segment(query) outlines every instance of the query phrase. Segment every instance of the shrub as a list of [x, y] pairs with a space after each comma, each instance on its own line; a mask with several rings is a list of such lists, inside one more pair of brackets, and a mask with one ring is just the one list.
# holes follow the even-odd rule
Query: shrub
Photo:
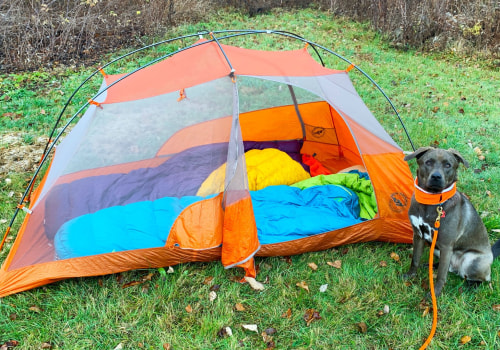
[[424, 1], [404, 0], [144, 0], [12, 0], [0, 2], [0, 70], [28, 70], [61, 63], [79, 63], [96, 60], [100, 53], [122, 46], [143, 46], [142, 38], [164, 34], [171, 27], [182, 22], [195, 22], [203, 19], [214, 10], [225, 8], [235, 9], [251, 16], [266, 12], [276, 7], [286, 8], [311, 6], [360, 21], [369, 21], [375, 29], [387, 35], [395, 45], [403, 47], [419, 47], [431, 50], [449, 48], [465, 50], [486, 51], [495, 56], [500, 55], [500, 3], [496, 0], [428, 0]]

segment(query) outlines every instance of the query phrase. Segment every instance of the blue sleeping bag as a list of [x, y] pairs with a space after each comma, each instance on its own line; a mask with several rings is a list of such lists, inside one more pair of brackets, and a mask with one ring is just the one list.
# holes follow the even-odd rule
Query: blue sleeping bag
[[351, 190], [343, 186], [331, 185], [315, 186], [302, 190], [298, 188], [286, 186], [270, 186], [261, 190], [251, 192], [252, 201], [258, 233], [259, 240], [262, 245], [266, 244], [277, 243], [293, 240], [342, 228], [363, 222], [359, 216], [360, 208], [357, 195]]
[[[173, 197], [166, 197], [151, 201], [144, 201], [103, 209], [91, 214], [82, 215], [63, 224], [54, 237], [54, 242], [57, 259], [63, 259], [129, 250], [158, 247], [164, 246], [174, 221], [186, 207], [205, 198], [198, 196], [186, 196], [181, 198]], [[346, 187], [335, 185], [314, 186], [302, 190], [295, 187], [281, 185], [267, 187], [257, 191], [250, 191], [260, 243], [265, 244], [284, 242], [330, 231], [352, 225], [362, 221], [359, 216], [360, 210], [358, 198], [354, 192]]]
[[178, 216], [187, 206], [205, 198], [194, 196], [186, 196], [181, 198], [173, 197], [166, 197], [153, 201], [145, 201], [133, 203], [122, 206], [116, 206], [100, 210], [94, 213], [81, 216], [71, 220], [62, 225], [54, 238], [54, 243], [57, 259], [63, 259], [129, 250], [158, 247], [164, 246], [172, 225]]

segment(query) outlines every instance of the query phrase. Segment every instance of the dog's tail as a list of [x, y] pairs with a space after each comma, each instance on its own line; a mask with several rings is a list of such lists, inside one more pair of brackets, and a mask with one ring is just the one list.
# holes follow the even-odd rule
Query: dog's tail
[[500, 238], [492, 247], [492, 254], [493, 252], [494, 259], [499, 256], [500, 256]]

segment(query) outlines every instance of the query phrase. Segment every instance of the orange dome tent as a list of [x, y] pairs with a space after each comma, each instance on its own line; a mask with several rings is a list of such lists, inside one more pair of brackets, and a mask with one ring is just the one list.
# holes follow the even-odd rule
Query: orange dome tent
[[[353, 67], [372, 80], [356, 66], [334, 71], [317, 62], [308, 51], [336, 54], [321, 46], [289, 33], [277, 31], [222, 31], [205, 34], [191, 45], [179, 49], [126, 74], [106, 74], [117, 60], [96, 71], [82, 86], [102, 72], [105, 77], [98, 92], [63, 125], [59, 125], [67, 105], [63, 108], [41, 162], [11, 222], [22, 208], [27, 214], [0, 272], [0, 297], [68, 278], [109, 274], [134, 269], [168, 266], [190, 261], [221, 261], [226, 268], [237, 266], [244, 268], [247, 276], [255, 276], [254, 257], [297, 254], [326, 249], [343, 244], [368, 241], [411, 242], [413, 233], [406, 215], [414, 183], [401, 149], [375, 118], [356, 91], [347, 73]], [[225, 44], [232, 39], [240, 39], [250, 35], [273, 35], [308, 44], [297, 50], [266, 51], [244, 48]], [[36, 177], [44, 172], [38, 187], [31, 193]], [[70, 123], [78, 118], [78, 123], [67, 133]], [[198, 38], [195, 34], [181, 39]], [[175, 38], [156, 45], [174, 42]]]

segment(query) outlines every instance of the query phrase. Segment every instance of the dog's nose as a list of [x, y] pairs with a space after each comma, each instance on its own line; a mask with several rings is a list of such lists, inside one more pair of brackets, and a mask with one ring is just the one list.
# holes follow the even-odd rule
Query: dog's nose
[[442, 179], [442, 175], [438, 172], [433, 172], [435, 173], [431, 174], [431, 180], [440, 180]]

